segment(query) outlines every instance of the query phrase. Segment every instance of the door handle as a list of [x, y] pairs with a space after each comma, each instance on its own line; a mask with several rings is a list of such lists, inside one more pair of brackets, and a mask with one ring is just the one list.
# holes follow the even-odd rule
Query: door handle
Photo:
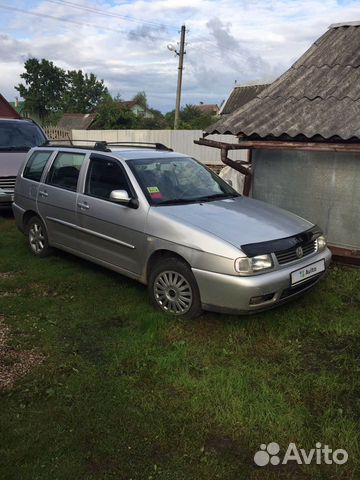
[[80, 203], [80, 202], [77, 204], [80, 209], [84, 209], [86, 210], [90, 208], [88, 204], [86, 203]]
[[40, 189], [39, 194], [40, 196], [44, 197], [48, 197], [48, 192], [44, 190], [42, 192]]

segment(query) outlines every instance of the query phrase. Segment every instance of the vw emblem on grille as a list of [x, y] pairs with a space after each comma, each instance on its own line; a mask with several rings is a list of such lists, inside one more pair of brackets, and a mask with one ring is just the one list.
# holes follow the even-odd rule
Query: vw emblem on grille
[[300, 246], [296, 248], [296, 254], [297, 258], [302, 258], [304, 253], [303, 254], [303, 250], [301, 246]]

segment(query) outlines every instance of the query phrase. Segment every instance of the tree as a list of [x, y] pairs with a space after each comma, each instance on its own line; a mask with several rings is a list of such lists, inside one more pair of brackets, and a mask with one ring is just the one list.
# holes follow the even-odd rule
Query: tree
[[82, 70], [65, 71], [65, 70], [56, 66], [52, 62], [45, 59], [39, 60], [35, 58], [30, 58], [24, 63], [25, 72], [20, 75], [25, 80], [25, 84], [19, 84], [16, 88], [25, 102], [25, 110], [36, 115], [43, 121], [56, 117], [56, 113], [63, 111], [71, 113], [87, 113], [92, 112], [108, 93], [107, 89], [104, 84], [103, 80], [98, 80], [93, 73], [88, 74], [84, 74]]
[[[201, 111], [196, 105], [191, 105], [187, 104], [180, 112], [180, 118], [179, 129], [190, 129], [194, 130], [198, 129], [203, 130], [216, 121], [215, 117], [209, 113]], [[174, 119], [175, 111], [166, 113], [165, 118], [169, 127], [173, 128], [174, 123]]]
[[19, 76], [25, 81], [25, 85], [21, 84], [15, 87], [25, 102], [25, 110], [35, 113], [42, 121], [48, 114], [61, 110], [63, 97], [66, 86], [66, 74], [64, 70], [55, 66], [52, 62], [45, 59], [39, 60], [35, 58], [29, 58], [24, 65], [26, 71]]
[[146, 93], [144, 91], [140, 91], [134, 96], [132, 100], [134, 101], [146, 111], [149, 109], [148, 105]]
[[119, 98], [114, 99], [108, 94], [98, 106], [96, 110], [97, 114], [97, 117], [91, 128], [94, 129], [129, 129], [136, 128], [137, 118], [132, 111], [121, 103]]
[[65, 91], [62, 106], [64, 111], [70, 113], [86, 113], [93, 112], [97, 105], [101, 103], [108, 94], [108, 91], [104, 84], [103, 80], [97, 80], [96, 76], [92, 73], [88, 74], [81, 71], [83, 70], [68, 71], [66, 75], [67, 86]]
[[146, 111], [152, 115], [148, 116], [144, 116], [138, 119], [137, 127], [135, 127], [139, 129], [150, 130], [167, 129], [168, 128], [167, 123], [162, 113], [155, 109], [149, 109]]

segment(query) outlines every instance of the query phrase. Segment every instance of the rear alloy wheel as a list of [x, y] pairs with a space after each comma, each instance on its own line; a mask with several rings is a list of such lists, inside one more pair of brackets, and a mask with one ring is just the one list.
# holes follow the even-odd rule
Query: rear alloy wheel
[[197, 284], [194, 276], [190, 268], [183, 262], [175, 258], [173, 259], [166, 259], [154, 268], [150, 275], [149, 284], [149, 291], [152, 302], [155, 306], [167, 313], [186, 318], [193, 318], [197, 316], [201, 313], [201, 306], [200, 297]]
[[27, 232], [28, 242], [29, 247], [32, 254], [38, 257], [43, 257], [48, 256], [51, 252], [51, 247], [49, 246], [47, 234], [45, 226], [40, 218], [36, 216], [32, 217], [27, 225], [26, 232]]

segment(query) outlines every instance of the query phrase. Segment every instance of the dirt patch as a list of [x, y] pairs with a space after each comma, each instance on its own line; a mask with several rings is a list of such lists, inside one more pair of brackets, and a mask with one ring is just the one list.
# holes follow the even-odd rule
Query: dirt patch
[[184, 324], [183, 324], [179, 322], [169, 322], [166, 329], [165, 330], [163, 340], [164, 345], [171, 345], [180, 341], [184, 340], [186, 332]]
[[42, 363], [44, 356], [34, 351], [17, 351], [7, 345], [11, 335], [10, 329], [6, 324], [4, 315], [0, 315], [0, 390], [9, 390], [13, 388], [17, 380], [27, 374], [36, 366]]
[[239, 448], [235, 441], [231, 437], [225, 436], [209, 436], [206, 440], [204, 447], [207, 452], [218, 455], [228, 454], [229, 453], [234, 454], [238, 453]]
[[12, 292], [6, 291], [0, 292], [0, 297], [15, 297], [19, 296], [22, 292], [22, 289], [18, 288], [11, 291]]
[[313, 373], [317, 373], [323, 369], [342, 372], [343, 370], [343, 366], [340, 359], [346, 355], [355, 359], [359, 359], [360, 355], [359, 338], [358, 336], [345, 335], [343, 336], [332, 336], [320, 335], [314, 338], [310, 339], [301, 344], [301, 348], [300, 350], [303, 361], [304, 368]]
[[201, 451], [208, 456], [218, 457], [218, 460], [223, 461], [231, 462], [234, 467], [234, 478], [252, 478], [251, 474], [253, 470], [253, 458], [255, 449], [251, 445], [248, 438], [244, 437], [234, 438], [230, 436], [221, 434], [210, 434], [206, 439]]
[[0, 272], [0, 280], [4, 280], [14, 278], [15, 276], [16, 275], [12, 272]]

